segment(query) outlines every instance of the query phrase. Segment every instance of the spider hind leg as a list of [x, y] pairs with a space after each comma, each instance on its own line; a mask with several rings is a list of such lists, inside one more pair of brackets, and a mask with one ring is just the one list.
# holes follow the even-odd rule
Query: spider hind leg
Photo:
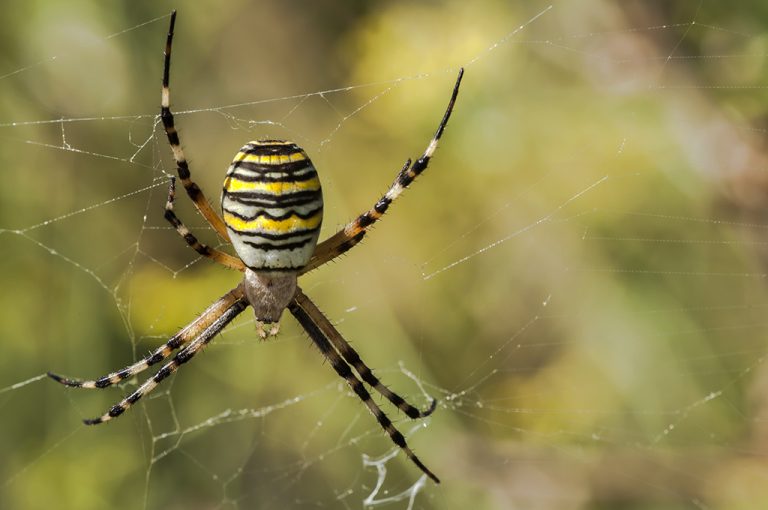
[[381, 218], [390, 206], [415, 179], [426, 170], [438, 146], [454, 107], [458, 94], [464, 71], [462, 67], [459, 72], [447, 107], [439, 125], [423, 154], [414, 162], [410, 159], [406, 161], [387, 192], [376, 202], [372, 208], [364, 212], [335, 234], [321, 242], [316, 249], [308, 264], [301, 269], [302, 275], [332, 260], [349, 250], [362, 240], [373, 224]]
[[170, 107], [170, 90], [169, 86], [170, 78], [171, 54], [176, 14], [175, 9], [171, 14], [169, 27], [164, 54], [164, 63], [161, 98], [161, 120], [177, 166], [177, 171], [185, 190], [197, 209], [223, 240], [229, 240], [229, 235], [222, 219], [215, 211], [198, 185], [192, 180], [188, 162], [182, 148], [180, 138], [174, 122], [174, 117]]

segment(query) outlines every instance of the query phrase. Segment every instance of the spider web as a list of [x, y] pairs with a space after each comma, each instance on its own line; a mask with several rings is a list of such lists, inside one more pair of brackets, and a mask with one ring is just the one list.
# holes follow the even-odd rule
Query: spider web
[[[379, 197], [405, 159], [423, 151], [445, 107], [458, 67], [467, 68], [457, 107], [433, 164], [362, 245], [340, 260], [303, 277], [300, 283], [388, 385], [421, 407], [434, 395], [441, 403], [429, 419], [413, 423], [380, 401], [422, 460], [444, 480], [436, 487], [410, 465], [287, 315], [279, 339], [259, 342], [247, 311], [200, 356], [114, 424], [90, 428], [79, 421], [100, 414], [144, 378], [102, 392], [68, 391], [45, 378], [47, 369], [83, 378], [101, 375], [141, 357], [237, 283], [238, 276], [197, 257], [164, 222], [161, 212], [173, 163], [158, 119], [161, 54], [168, 18], [153, 5], [121, 17], [49, 6], [43, 15], [8, 14], [0, 76], [0, 155], [4, 179], [1, 221], [4, 353], [0, 361], [0, 508], [134, 508], [765, 508], [766, 320], [766, 113], [767, 11], [756, 2], [737, 7], [699, 0], [660, 2], [488, 2], [417, 2], [322, 11], [262, 3], [254, 10], [181, 8], [174, 50], [171, 100], [194, 177], [216, 205], [225, 167], [242, 142], [262, 137], [291, 138], [304, 147], [320, 170], [326, 200], [324, 238]], [[207, 243], [216, 238], [181, 195], [178, 214]]]

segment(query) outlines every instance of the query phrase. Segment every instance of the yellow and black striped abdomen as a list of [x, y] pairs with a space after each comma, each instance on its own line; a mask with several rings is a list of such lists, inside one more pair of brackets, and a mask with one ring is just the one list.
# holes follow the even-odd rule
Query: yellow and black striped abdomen
[[291, 142], [275, 140], [251, 141], [241, 148], [229, 168], [224, 182], [222, 200], [223, 217], [233, 245], [238, 255], [249, 268], [258, 271], [293, 271], [305, 266], [314, 252], [322, 220], [323, 199], [320, 183], [314, 166], [303, 150]]

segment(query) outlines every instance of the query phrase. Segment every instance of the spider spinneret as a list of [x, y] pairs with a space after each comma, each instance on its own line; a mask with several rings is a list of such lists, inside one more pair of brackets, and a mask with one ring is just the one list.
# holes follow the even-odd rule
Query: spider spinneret
[[211, 305], [198, 317], [153, 352], [131, 365], [93, 380], [72, 379], [48, 372], [51, 378], [66, 386], [80, 388], [105, 388], [116, 384], [174, 356], [135, 390], [101, 416], [83, 421], [89, 425], [104, 423], [122, 414], [201, 350], [236, 317], [249, 306], [253, 307], [259, 334], [262, 338], [277, 333], [280, 316], [287, 307], [332, 367], [367, 407], [390, 438], [424, 474], [437, 483], [439, 479], [421, 461], [408, 446], [404, 437], [372, 398], [366, 384], [412, 419], [425, 418], [435, 410], [437, 402], [433, 399], [426, 409], [420, 410], [392, 391], [379, 380], [351, 346], [297, 284], [297, 277], [334, 259], [360, 242], [374, 223], [380, 219], [392, 203], [428, 166], [452, 112], [463, 74], [460, 70], [444, 115], [425, 151], [415, 162], [407, 160], [388, 190], [375, 204], [329, 238], [317, 244], [322, 219], [323, 199], [317, 172], [305, 152], [292, 142], [277, 140], [252, 141], [241, 148], [227, 171], [222, 193], [223, 220], [215, 211], [199, 186], [193, 181], [170, 108], [169, 81], [172, 43], [176, 14], [173, 10], [165, 48], [160, 117], [176, 163], [178, 176], [189, 198], [219, 236], [233, 245], [237, 257], [199, 242], [174, 212], [176, 178], [171, 178], [164, 217], [191, 248], [221, 265], [244, 273], [242, 282]]

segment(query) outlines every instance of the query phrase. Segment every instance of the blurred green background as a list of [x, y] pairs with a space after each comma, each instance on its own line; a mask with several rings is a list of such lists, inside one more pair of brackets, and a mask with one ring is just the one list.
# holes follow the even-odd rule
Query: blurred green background
[[[4, 290], [0, 295], [0, 509], [185, 508], [360, 508], [379, 500], [382, 508], [472, 509], [768, 509], [768, 370], [764, 362], [768, 329], [767, 232], [768, 7], [765, 2], [665, 1], [333, 1], [69, 2], [5, 0], [0, 25], [0, 274]], [[259, 342], [247, 311], [199, 357], [118, 421], [91, 429], [79, 420], [99, 415], [143, 379], [101, 392], [68, 390], [43, 377], [46, 370], [92, 378], [125, 366], [165, 340], [238, 281], [238, 275], [199, 259], [166, 224], [161, 213], [173, 160], [157, 119], [163, 47], [170, 9], [179, 9], [172, 76], [172, 103], [195, 178], [216, 204], [226, 166], [244, 141], [266, 137], [294, 139], [306, 149], [321, 172], [326, 202], [324, 238], [379, 197], [407, 157], [419, 156], [441, 117], [459, 66], [467, 71], [454, 115], [430, 170], [405, 194], [368, 240], [339, 261], [304, 277], [301, 284], [388, 385], [423, 406], [429, 393], [441, 401], [426, 423], [412, 423], [382, 404], [443, 483], [412, 487], [421, 475], [401, 454], [385, 462], [384, 486], [376, 493], [377, 471], [362, 460], [391, 452], [392, 444], [286, 313], [279, 339]], [[216, 241], [184, 196], [176, 210], [204, 241]]]

